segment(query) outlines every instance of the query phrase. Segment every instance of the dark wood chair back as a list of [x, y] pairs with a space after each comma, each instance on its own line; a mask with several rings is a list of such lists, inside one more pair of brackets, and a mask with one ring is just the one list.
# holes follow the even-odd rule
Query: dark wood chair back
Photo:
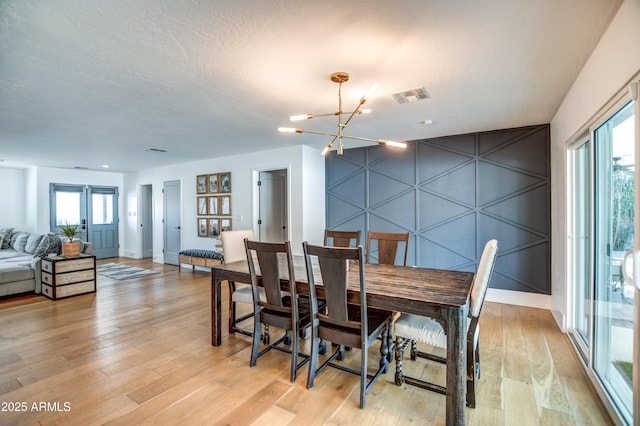
[[[362, 246], [354, 248], [316, 246], [303, 243], [311, 303], [312, 327], [312, 350], [307, 383], [307, 388], [311, 388], [316, 375], [323, 371], [328, 365], [360, 376], [360, 407], [364, 409], [367, 392], [380, 376], [387, 371], [389, 358], [388, 351], [388, 336], [392, 313], [367, 308], [364, 257]], [[378, 336], [382, 336], [380, 349], [381, 359], [378, 368], [374, 374], [368, 374], [368, 349]], [[355, 369], [333, 363], [334, 359], [343, 360], [346, 347], [360, 348], [360, 369]], [[331, 341], [338, 349], [317, 369], [318, 355], [317, 349], [321, 340]], [[357, 276], [360, 292], [359, 303], [348, 303], [348, 277], [355, 279], [354, 274], [348, 270], [352, 268], [358, 272]], [[326, 310], [318, 309], [319, 299], [326, 302]], [[322, 294], [318, 295], [318, 289], [322, 289]], [[321, 281], [322, 287], [316, 286]]]
[[[290, 303], [296, 300], [296, 290], [295, 285], [290, 288], [288, 293], [284, 293], [281, 287], [281, 276], [279, 256], [284, 256], [287, 260], [286, 265], [287, 271], [286, 276], [289, 282], [295, 282], [295, 276], [291, 254], [290, 244], [288, 241], [279, 243], [272, 243], [244, 240], [252, 283], [254, 302], [263, 311], [268, 310], [274, 313], [279, 313], [289, 317], [287, 321], [297, 321], [298, 317], [297, 308], [297, 303]], [[266, 296], [266, 301], [260, 300], [258, 289], [261, 284], [264, 289]], [[261, 278], [258, 283], [256, 269], [256, 261], [259, 269]]]
[[360, 238], [361, 234], [360, 230], [356, 231], [349, 231], [327, 230], [325, 228], [324, 237], [324, 246], [343, 247], [357, 247], [360, 243]]
[[[290, 378], [291, 382], [295, 382], [297, 371], [311, 358], [299, 352], [299, 344], [298, 337], [303, 329], [311, 325], [311, 319], [309, 303], [298, 299], [290, 245], [288, 241], [280, 243], [270, 243], [245, 240], [245, 245], [252, 287], [254, 311], [254, 327], [250, 366], [255, 366], [258, 358], [272, 349], [283, 351], [291, 354]], [[269, 326], [277, 327], [285, 330], [284, 336], [272, 343], [270, 341]], [[260, 298], [259, 289], [260, 284], [264, 289], [265, 297]], [[260, 351], [260, 339], [268, 346]], [[282, 286], [283, 282], [289, 283], [288, 288], [283, 291]], [[286, 273], [282, 274], [281, 267], [286, 268]], [[304, 358], [301, 362], [297, 362], [300, 355]], [[261, 327], [265, 325], [263, 334]], [[281, 258], [287, 259], [285, 263]]]
[[[320, 338], [335, 343], [358, 348], [362, 347], [362, 342], [368, 331], [367, 315], [355, 317], [355, 312], [366, 312], [367, 307], [366, 294], [366, 285], [362, 245], [355, 248], [343, 248], [316, 246], [303, 243], [305, 254], [310, 291], [312, 312], [319, 320], [319, 332]], [[347, 294], [348, 271], [346, 262], [358, 263], [360, 292], [360, 309], [352, 310], [348, 309]], [[316, 280], [321, 280], [323, 287], [323, 294], [322, 299], [326, 301], [326, 314], [316, 311], [318, 297], [315, 284]], [[319, 270], [314, 273], [312, 256], [317, 258]]]
[[377, 242], [377, 256], [379, 264], [385, 264], [394, 265], [398, 254], [398, 250], [404, 249], [404, 253], [401, 256], [403, 260], [401, 265], [406, 267], [409, 241], [409, 233], [389, 233], [369, 231], [367, 236], [366, 259], [366, 263], [371, 263], [372, 251], [372, 242]]

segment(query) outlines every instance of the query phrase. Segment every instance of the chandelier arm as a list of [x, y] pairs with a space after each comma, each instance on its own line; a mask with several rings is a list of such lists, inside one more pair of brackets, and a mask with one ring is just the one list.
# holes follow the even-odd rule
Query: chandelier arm
[[383, 139], [377, 139], [362, 137], [348, 135], [333, 133], [318, 131], [309, 130], [301, 129], [296, 129], [296, 133], [306, 133], [322, 135], [327, 136], [334, 136], [330, 143], [331, 144], [339, 137], [346, 138], [354, 140], [357, 140], [378, 143], [385, 143], [390, 141]]

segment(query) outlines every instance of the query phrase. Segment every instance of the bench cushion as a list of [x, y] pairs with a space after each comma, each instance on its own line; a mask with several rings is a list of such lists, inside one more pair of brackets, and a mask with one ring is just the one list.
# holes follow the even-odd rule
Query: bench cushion
[[223, 260], [223, 254], [219, 252], [214, 250], [194, 249], [187, 249], [189, 250], [184, 250], [179, 253], [181, 255], [201, 258], [214, 259], [219, 260]]

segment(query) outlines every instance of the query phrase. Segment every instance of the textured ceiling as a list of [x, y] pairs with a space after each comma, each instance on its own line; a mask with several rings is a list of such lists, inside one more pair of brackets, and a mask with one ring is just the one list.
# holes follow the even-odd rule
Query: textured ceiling
[[[621, 2], [608, 0], [492, 0], [370, 1], [228, 0], [1, 0], [0, 5], [0, 158], [2, 166], [86, 167], [95, 171], [108, 163], [113, 171], [131, 171], [169, 164], [298, 144], [322, 148], [328, 141], [327, 136], [278, 134], [277, 127], [291, 125], [287, 117], [296, 113], [337, 111], [337, 85], [328, 79], [333, 71], [348, 71], [352, 79], [343, 85], [344, 108], [351, 109], [374, 80], [381, 85], [367, 104], [374, 113], [354, 118], [346, 134], [402, 141], [549, 122]], [[398, 105], [390, 94], [424, 86], [431, 98], [418, 102]], [[303, 122], [305, 129], [335, 132], [335, 116]], [[150, 147], [169, 151], [165, 154], [146, 152]], [[346, 148], [358, 145], [345, 140]]]

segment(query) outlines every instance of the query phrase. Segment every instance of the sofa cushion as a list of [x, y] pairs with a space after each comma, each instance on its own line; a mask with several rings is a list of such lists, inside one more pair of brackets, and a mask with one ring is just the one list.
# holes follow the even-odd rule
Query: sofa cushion
[[1, 229], [0, 230], [0, 249], [5, 249], [9, 248], [10, 243], [11, 239], [11, 235], [14, 228], [3, 228]]
[[4, 259], [0, 264], [0, 284], [5, 283], [34, 279], [35, 275], [35, 271], [31, 266], [33, 256], [26, 253], [14, 253], [13, 257]]
[[43, 235], [39, 234], [32, 234], [27, 238], [27, 243], [25, 247], [25, 252], [30, 254], [34, 254], [40, 243], [43, 238]]
[[27, 244], [28, 238], [31, 235], [27, 233], [21, 233], [16, 239], [13, 249], [18, 252], [25, 252], [25, 248]]
[[34, 256], [42, 257], [46, 257], [50, 253], [60, 254], [62, 241], [61, 237], [57, 234], [49, 233], [43, 237], [39, 245], [35, 251]]

